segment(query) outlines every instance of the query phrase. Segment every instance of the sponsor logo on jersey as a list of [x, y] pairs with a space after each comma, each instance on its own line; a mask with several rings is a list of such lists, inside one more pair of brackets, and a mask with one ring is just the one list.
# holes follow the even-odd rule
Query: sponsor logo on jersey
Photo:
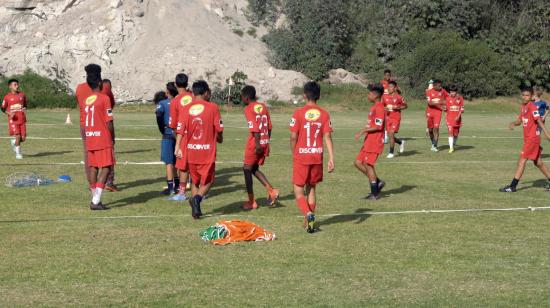
[[113, 114], [113, 113], [112, 109], [108, 109], [107, 111], [107, 115], [110, 116], [114, 115]]
[[253, 128], [253, 122], [252, 121], [248, 121], [248, 128], [251, 129]]
[[296, 123], [296, 119], [295, 118], [291, 118], [290, 125], [292, 127], [294, 127]]
[[321, 147], [317, 147], [315, 148], [299, 148], [299, 154], [322, 154], [323, 152], [323, 148]]
[[539, 110], [537, 110], [533, 112], [533, 117], [539, 117], [540, 115], [538, 111]]
[[377, 118], [375, 120], [375, 125], [380, 126], [383, 124], [383, 119]]
[[92, 105], [97, 99], [97, 95], [94, 95], [90, 96], [86, 99], [85, 104], [88, 106]]
[[262, 113], [263, 109], [264, 109], [262, 105], [260, 104], [256, 104], [254, 107], [254, 112], [255, 110], [256, 114], [258, 114]]
[[192, 106], [189, 110], [189, 114], [193, 116], [197, 116], [201, 114], [204, 111], [205, 107], [205, 106], [201, 104], [199, 104]]
[[188, 144], [187, 147], [188, 149], [195, 150], [209, 150], [211, 149], [211, 145], [209, 144]]
[[305, 120], [308, 121], [315, 121], [319, 119], [321, 114], [321, 113], [319, 110], [315, 109], [309, 109], [305, 114]]
[[181, 106], [185, 106], [192, 102], [192, 97], [189, 95], [187, 95], [183, 97], [182, 98], [180, 101]]
[[92, 132], [86, 132], [86, 137], [101, 137], [101, 131], [94, 131]]

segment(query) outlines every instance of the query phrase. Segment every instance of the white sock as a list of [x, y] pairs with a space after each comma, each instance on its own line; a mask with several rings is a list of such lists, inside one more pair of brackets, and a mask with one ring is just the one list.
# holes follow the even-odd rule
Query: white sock
[[448, 137], [449, 143], [450, 148], [453, 149], [454, 147], [454, 137]]
[[20, 146], [16, 146], [15, 148], [15, 152], [17, 155], [21, 154], [21, 151]]
[[94, 205], [98, 205], [101, 201], [101, 197], [103, 190], [102, 188], [96, 188], [94, 193], [93, 194], [92, 202]]

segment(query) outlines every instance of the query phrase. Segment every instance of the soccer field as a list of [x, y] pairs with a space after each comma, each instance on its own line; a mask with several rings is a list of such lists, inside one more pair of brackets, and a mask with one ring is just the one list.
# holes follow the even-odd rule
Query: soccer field
[[[497, 189], [511, 181], [522, 142], [521, 128], [511, 132], [505, 127], [516, 115], [508, 110], [483, 112], [482, 107], [466, 108], [465, 123], [456, 153], [448, 154], [446, 132], [440, 138], [442, 152], [432, 153], [425, 135], [424, 114], [418, 109], [405, 112], [400, 136], [407, 138], [406, 152], [391, 160], [381, 157], [377, 169], [379, 176], [388, 183], [379, 202], [370, 202], [361, 199], [369, 193], [368, 179], [352, 167], [361, 145], [352, 135], [365, 124], [367, 111], [332, 112], [336, 170], [318, 188], [318, 220], [321, 231], [308, 235], [301, 227], [302, 219], [294, 201], [290, 180], [292, 168], [287, 126], [292, 110], [272, 112], [274, 127], [271, 155], [263, 169], [272, 183], [282, 191], [279, 207], [245, 211], [239, 208], [246, 199], [241, 161], [247, 130], [239, 108], [227, 114], [224, 108], [225, 142], [219, 147], [216, 184], [202, 207], [207, 217], [198, 221], [191, 219], [188, 203], [167, 202], [159, 193], [165, 184], [164, 166], [144, 163], [158, 162], [160, 139], [152, 108], [149, 112], [126, 109], [115, 110], [117, 179], [121, 192], [105, 194], [103, 202], [112, 210], [97, 213], [89, 210], [89, 195], [83, 174], [82, 151], [78, 125], [64, 126], [66, 112], [31, 110], [28, 116], [29, 140], [23, 146], [24, 160], [16, 161], [9, 145], [5, 117], [0, 122], [0, 179], [16, 172], [31, 171], [53, 178], [63, 174], [72, 175], [71, 183], [24, 189], [0, 187], [0, 306], [63, 306], [67, 305], [100, 306], [114, 305], [149, 306], [200, 305], [225, 306], [344, 306], [384, 305], [455, 306], [550, 306], [550, 210], [518, 211], [417, 213], [413, 211], [547, 207], [550, 194], [544, 190], [547, 182], [535, 167], [530, 164], [516, 194], [501, 194]], [[277, 234], [275, 242], [236, 244], [219, 248], [203, 242], [198, 235], [200, 230], [225, 219], [249, 220]], [[256, 180], [255, 189], [261, 203], [265, 203], [263, 187]], [[382, 212], [405, 212], [409, 213], [378, 215]], [[77, 111], [71, 111], [73, 120], [78, 119]]]

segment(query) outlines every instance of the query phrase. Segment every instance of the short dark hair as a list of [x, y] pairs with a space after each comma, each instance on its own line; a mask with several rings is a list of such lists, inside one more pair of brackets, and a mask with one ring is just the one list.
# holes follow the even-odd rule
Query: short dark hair
[[440, 84], [443, 82], [439, 79], [434, 79], [433, 82], [433, 84]]
[[93, 89], [99, 88], [102, 81], [97, 75], [91, 74], [92, 75], [88, 75], [86, 81], [90, 88]]
[[452, 84], [450, 85], [449, 86], [449, 91], [452, 92], [458, 92], [459, 88], [456, 84]]
[[320, 99], [320, 94], [321, 90], [320, 86], [317, 82], [311, 81], [309, 82], [308, 82], [304, 85], [303, 90], [304, 94], [308, 100], [317, 101]]
[[175, 85], [179, 88], [187, 88], [189, 79], [187, 75], [183, 73], [179, 73], [181, 74], [177, 74], [175, 80]]
[[243, 87], [241, 91], [241, 95], [246, 98], [253, 100], [256, 100], [256, 90], [253, 86], [249, 85], [247, 85]]
[[14, 78], [10, 79], [9, 79], [7, 84], [9, 85], [7, 86], [11, 85], [11, 83], [15, 82], [19, 84], [19, 80], [18, 80]]
[[389, 85], [394, 85], [392, 86], [397, 87], [397, 82], [393, 80], [389, 82]]
[[109, 79], [104, 79], [103, 78], [102, 83], [106, 83], [111, 84], [111, 80]]
[[92, 75], [101, 76], [102, 69], [101, 66], [100, 66], [96, 64], [89, 64], [84, 68], [85, 70], [87, 75]]
[[210, 90], [209, 86], [207, 82], [203, 80], [200, 80], [193, 83], [192, 88], [193, 93], [195, 96], [207, 94], [205, 93], [210, 92]]
[[369, 91], [377, 93], [381, 96], [384, 94], [384, 87], [380, 84], [369, 84], [367, 88]]
[[384, 72], [384, 74], [389, 73], [390, 74], [393, 72], [389, 69], [385, 69]]
[[533, 87], [525, 85], [524, 85], [520, 87], [521, 92], [530, 92], [528, 93], [534, 94], [534, 90]]
[[156, 106], [157, 105], [162, 101], [167, 99], [166, 93], [163, 91], [159, 91], [155, 93], [153, 100]]
[[171, 96], [176, 97], [178, 94], [178, 90], [174, 82], [168, 82], [166, 85], [166, 89], [170, 94]]

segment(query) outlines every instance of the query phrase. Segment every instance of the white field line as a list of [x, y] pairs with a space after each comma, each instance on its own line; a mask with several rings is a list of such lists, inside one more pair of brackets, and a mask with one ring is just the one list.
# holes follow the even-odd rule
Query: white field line
[[[361, 213], [339, 214], [333, 214], [317, 215], [317, 217], [327, 218], [340, 217], [353, 217], [376, 216], [403, 215], [426, 214], [442, 214], [465, 213], [507, 212], [528, 211], [539, 211], [550, 210], [550, 207], [528, 207], [526, 208], [503, 208], [481, 209], [459, 209], [437, 210], [398, 211], [390, 211], [382, 212], [372, 211]], [[66, 221], [91, 220], [115, 220], [138, 219], [151, 219], [174, 218], [182, 218], [189, 217], [189, 215], [146, 215], [124, 216], [112, 216], [90, 217], [71, 217], [55, 218], [33, 219], [0, 220], [0, 223], [24, 223], [43, 222]], [[239, 217], [241, 218], [245, 217], [250, 219], [257, 218], [264, 218], [275, 219], [279, 217], [274, 217], [250, 215], [241, 215], [233, 214], [229, 215], [221, 214], [211, 214], [203, 216], [209, 218]], [[303, 218], [303, 216], [294, 216], [297, 218]]]

